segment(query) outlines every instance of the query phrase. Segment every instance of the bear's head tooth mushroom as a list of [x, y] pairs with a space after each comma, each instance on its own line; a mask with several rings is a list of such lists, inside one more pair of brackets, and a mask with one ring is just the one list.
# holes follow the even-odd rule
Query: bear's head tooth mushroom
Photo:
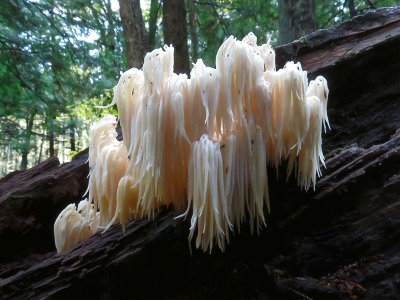
[[219, 48], [216, 58], [216, 68], [206, 67], [200, 58], [194, 65], [189, 80], [186, 75], [173, 73], [173, 47], [169, 46], [152, 51], [145, 56], [143, 70], [133, 68], [123, 74], [114, 90], [113, 104], [118, 105], [119, 119], [124, 139], [120, 143], [116, 138], [116, 118], [109, 115], [103, 118], [93, 126], [89, 154], [90, 177], [89, 182], [89, 200], [83, 200], [77, 210], [73, 204], [62, 211], [55, 223], [55, 239], [58, 252], [66, 251], [96, 232], [119, 222], [125, 231], [125, 224], [132, 218], [154, 217], [154, 211], [162, 205], [172, 205], [176, 208], [185, 211], [180, 217], [187, 217], [191, 212], [190, 241], [196, 233], [195, 246], [210, 253], [215, 244], [223, 251], [231, 230], [238, 230], [246, 220], [250, 223], [250, 230], [259, 232], [265, 224], [265, 206], [270, 210], [268, 191], [267, 164], [279, 169], [281, 161], [288, 160], [287, 176], [294, 172], [300, 186], [306, 189], [316, 184], [316, 177], [321, 175], [320, 162], [324, 164], [321, 135], [323, 127], [329, 127], [327, 112], [328, 88], [326, 79], [320, 76], [308, 83], [307, 75], [299, 63], [289, 62], [280, 70], [275, 70], [275, 53], [269, 43], [257, 47], [257, 38], [251, 32], [241, 42], [230, 36]]
[[87, 239], [97, 231], [99, 219], [99, 212], [96, 212], [93, 205], [88, 202], [88, 200], [82, 200], [77, 207], [73, 204], [68, 205], [59, 215], [55, 221], [54, 228], [55, 243], [58, 252], [63, 252], [71, 249], [78, 243]]

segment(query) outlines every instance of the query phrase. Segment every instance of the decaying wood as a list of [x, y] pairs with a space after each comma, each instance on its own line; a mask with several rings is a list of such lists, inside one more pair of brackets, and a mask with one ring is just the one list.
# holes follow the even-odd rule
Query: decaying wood
[[[297, 199], [299, 191], [293, 188], [285, 190], [286, 210], [277, 202], [271, 209], [286, 216], [273, 217], [269, 228], [259, 237], [251, 237], [246, 232], [236, 238], [225, 254], [215, 253], [211, 256], [196, 251], [191, 256], [186, 239], [187, 224], [175, 219], [174, 211], [162, 210], [153, 221], [131, 221], [124, 234], [118, 225], [103, 233], [99, 233], [70, 252], [53, 256], [40, 264], [2, 280], [2, 293], [20, 298], [42, 297], [54, 294], [59, 295], [94, 296], [111, 295], [128, 299], [131, 290], [138, 297], [211, 297], [219, 295], [234, 296], [254, 296], [259, 295], [294, 296], [303, 294], [313, 298], [326, 295], [363, 294], [367, 289], [379, 293], [376, 283], [395, 283], [396, 278], [389, 277], [387, 271], [400, 274], [400, 253], [395, 251], [400, 245], [400, 229], [395, 230], [400, 221], [400, 206], [398, 190], [400, 179], [397, 174], [400, 163], [400, 132], [386, 143], [365, 149], [355, 147], [349, 148], [327, 161], [327, 175], [321, 180], [317, 193], [303, 193], [301, 200]], [[277, 200], [281, 192], [276, 188], [271, 190], [271, 197]], [[353, 269], [344, 273], [343, 269]]]
[[24, 259], [29, 264], [35, 263], [30, 256], [54, 251], [53, 225], [58, 214], [68, 204], [81, 198], [86, 189], [88, 169], [86, 162], [87, 158], [87, 150], [79, 154], [69, 163], [61, 165], [56, 157], [52, 157], [35, 167], [25, 171], [17, 171], [8, 175], [0, 180], [0, 238], [2, 245], [0, 249], [0, 261], [3, 270], [10, 269], [15, 272], [24, 267]]
[[330, 90], [329, 111], [332, 131], [324, 136], [324, 146], [328, 159], [315, 191], [301, 191], [292, 180], [275, 179], [275, 170], [269, 170], [271, 209], [267, 228], [258, 236], [251, 236], [246, 229], [234, 237], [224, 254], [216, 250], [210, 255], [194, 250], [191, 255], [187, 240], [188, 222], [173, 218], [178, 214], [171, 209], [163, 208], [153, 220], [130, 221], [124, 234], [117, 224], [104, 233], [100, 232], [71, 251], [63, 254], [56, 254], [53, 244], [52, 224], [58, 213], [68, 202], [78, 202], [87, 184], [86, 154], [82, 154], [70, 163], [58, 166], [58, 161], [52, 159], [33, 169], [9, 175], [0, 181], [0, 238], [2, 242], [0, 273], [0, 298], [79, 297], [124, 298], [199, 298], [332, 299], [357, 299], [397, 298], [400, 292], [400, 131], [395, 132], [400, 126], [400, 8], [379, 10], [356, 18], [333, 29], [318, 31], [303, 39], [277, 49], [278, 61], [290, 59], [300, 60], [313, 77], [320, 74], [328, 78]]

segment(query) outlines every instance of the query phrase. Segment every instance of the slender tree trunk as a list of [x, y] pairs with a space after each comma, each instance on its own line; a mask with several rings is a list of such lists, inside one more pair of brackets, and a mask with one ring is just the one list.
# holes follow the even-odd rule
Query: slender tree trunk
[[32, 164], [35, 165], [37, 164], [37, 160], [39, 148], [37, 140], [37, 137], [35, 137], [34, 140], [34, 160], [33, 158]]
[[42, 138], [41, 141], [39, 155], [37, 164], [39, 164], [41, 162], [43, 149], [44, 141], [46, 139]]
[[71, 126], [70, 131], [70, 150], [72, 151], [76, 151], [75, 140], [75, 128], [72, 124]]
[[141, 68], [143, 64], [144, 57], [146, 53], [147, 47], [145, 31], [141, 8], [140, 7], [140, 0], [119, 0], [120, 8], [120, 14], [123, 28], [123, 32], [125, 41], [125, 54], [127, 58], [128, 67], [131, 68], [132, 67]]
[[349, 0], [348, 3], [350, 13], [350, 17], [353, 18], [355, 15], [356, 17], [356, 11], [355, 7], [354, 0]]
[[[53, 89], [53, 94], [52, 92], [53, 100], [51, 105], [48, 109], [47, 115], [49, 118], [48, 120], [49, 124], [48, 128], [49, 150], [49, 157], [56, 155], [58, 154], [55, 152], [56, 122], [56, 116], [59, 103], [59, 91], [62, 87], [61, 81], [60, 79], [62, 76], [60, 72], [61, 68], [56, 58], [60, 56], [58, 52], [53, 46], [52, 48], [52, 55], [50, 59], [52, 65], [51, 69], [52, 73]], [[50, 16], [51, 21], [52, 24], [56, 23], [53, 11]], [[53, 33], [51, 37], [52, 44], [56, 42], [56, 35]]]
[[148, 46], [149, 50], [153, 50], [156, 46], [155, 38], [156, 34], [157, 26], [158, 14], [160, 6], [160, 4], [158, 0], [151, 0], [150, 9], [149, 27], [148, 36]]
[[51, 112], [48, 120], [49, 124], [48, 125], [48, 132], [49, 150], [49, 156], [54, 156], [55, 154], [55, 130], [54, 132], [55, 123], [54, 121], [56, 118], [53, 112]]
[[177, 73], [184, 73], [189, 74], [189, 59], [188, 55], [186, 15], [185, 2], [184, 0], [163, 0], [163, 23], [164, 43], [168, 45], [171, 44], [175, 47], [174, 58], [174, 71]]
[[297, 39], [315, 30], [316, 29], [315, 6], [314, 0], [278, 0], [279, 20], [279, 44], [285, 44]]
[[26, 124], [26, 129], [24, 145], [22, 152], [22, 158], [20, 168], [21, 170], [25, 170], [27, 168], [28, 162], [28, 157], [27, 159], [30, 149], [30, 143], [32, 132], [33, 125], [34, 119], [36, 114], [33, 112], [28, 116], [30, 117], [26, 120], [27, 126]]
[[8, 163], [10, 159], [11, 157], [12, 159], [11, 153], [12, 149], [11, 148], [11, 144], [12, 143], [8, 142], [6, 154], [5, 161], [5, 170], [4, 174], [8, 174]]
[[53, 129], [50, 129], [49, 132], [48, 137], [49, 135], [49, 156], [53, 156], [55, 155], [54, 144], [55, 137]]
[[198, 47], [197, 49], [198, 41], [196, 29], [195, 11], [195, 7], [194, 0], [190, 0], [188, 1], [189, 5], [189, 16], [190, 32], [191, 38], [192, 62], [196, 63], [198, 56]]
[[70, 148], [71, 151], [76, 151], [76, 123], [73, 117], [71, 115], [70, 117], [68, 129], [69, 134]]

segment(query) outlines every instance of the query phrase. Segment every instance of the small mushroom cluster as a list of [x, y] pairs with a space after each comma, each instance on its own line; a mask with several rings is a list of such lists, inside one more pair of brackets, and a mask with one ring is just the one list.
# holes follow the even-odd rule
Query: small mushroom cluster
[[92, 130], [89, 154], [90, 177], [88, 191], [88, 200], [83, 200], [76, 211], [74, 205], [69, 205], [56, 220], [54, 228], [57, 251], [64, 251], [98, 231], [118, 222], [124, 227], [131, 218], [153, 217], [155, 210], [161, 206], [173, 204], [175, 208], [185, 210], [181, 217], [191, 216], [189, 241], [197, 234], [195, 241], [196, 247], [210, 252], [215, 244], [223, 251], [231, 231], [239, 231], [242, 223], [249, 222], [251, 231], [259, 231], [265, 224], [265, 207], [269, 210], [267, 165], [278, 168], [282, 161], [287, 161], [287, 174], [295, 173], [299, 185], [307, 189], [312, 185], [315, 189], [316, 177], [321, 174], [320, 163], [325, 163], [321, 147], [322, 128], [329, 125], [327, 113], [328, 88], [326, 79], [320, 76], [308, 83], [306, 72], [302, 70], [300, 63], [288, 62], [283, 69], [275, 71], [275, 54], [269, 43], [257, 47], [257, 38], [251, 32], [241, 42], [230, 36], [219, 48], [216, 59], [216, 68], [206, 67], [200, 58], [194, 65], [189, 78], [185, 75], [173, 73], [173, 48], [168, 46], [152, 51], [145, 56], [143, 70], [131, 69], [123, 74], [114, 90], [114, 98], [111, 105], [117, 104], [123, 137], [123, 143], [116, 139], [116, 118], [108, 115], [95, 124]]

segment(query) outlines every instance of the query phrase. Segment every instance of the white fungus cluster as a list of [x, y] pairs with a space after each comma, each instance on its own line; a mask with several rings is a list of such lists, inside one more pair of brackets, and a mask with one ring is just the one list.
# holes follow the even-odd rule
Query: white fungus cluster
[[267, 165], [278, 168], [283, 160], [288, 162], [287, 174], [295, 173], [299, 184], [307, 190], [311, 185], [315, 188], [316, 176], [320, 174], [320, 162], [325, 163], [321, 147], [322, 126], [329, 126], [327, 111], [328, 89], [326, 79], [320, 76], [308, 83], [306, 72], [302, 70], [300, 63], [288, 62], [283, 69], [275, 71], [275, 53], [268, 43], [258, 47], [255, 35], [250, 33], [241, 42], [230, 36], [218, 50], [215, 69], [206, 67], [200, 59], [194, 64], [189, 80], [186, 75], [173, 73], [173, 48], [166, 46], [148, 53], [144, 60], [143, 71], [134, 68], [124, 73], [114, 89], [114, 98], [112, 103], [117, 105], [124, 142], [117, 141], [115, 128], [117, 124], [115, 117], [107, 115], [92, 128], [89, 157], [90, 174], [89, 187], [89, 198], [86, 202], [86, 210], [76, 211], [74, 205], [70, 205], [60, 214], [55, 224], [55, 238], [58, 251], [64, 251], [97, 231], [118, 222], [124, 226], [132, 218], [153, 217], [156, 209], [163, 205], [169, 205], [186, 210], [182, 216], [191, 215], [189, 241], [196, 234], [196, 247], [210, 252], [215, 244], [224, 251], [225, 241], [229, 241], [229, 232], [235, 230], [240, 231], [240, 225], [248, 220], [252, 232], [260, 230], [265, 223], [265, 205], [269, 211]]
[[55, 241], [56, 247], [58, 252], [66, 251], [74, 247], [78, 243], [87, 239], [94, 234], [98, 230], [99, 212], [96, 212], [93, 205], [86, 200], [83, 200], [78, 204], [78, 208], [73, 204], [68, 205], [59, 215], [56, 220], [54, 225]]

